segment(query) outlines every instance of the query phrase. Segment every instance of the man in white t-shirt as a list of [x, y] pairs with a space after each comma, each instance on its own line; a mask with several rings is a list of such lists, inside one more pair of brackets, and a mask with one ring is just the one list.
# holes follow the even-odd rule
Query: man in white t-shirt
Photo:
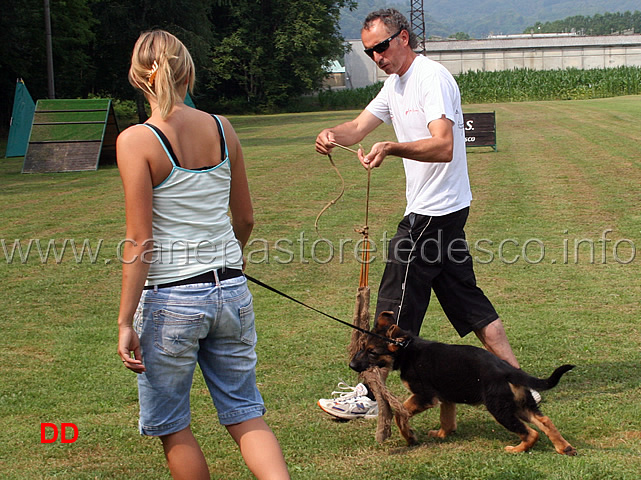
[[[414, 52], [417, 40], [404, 16], [395, 9], [384, 9], [371, 13], [365, 20], [361, 34], [365, 52], [389, 76], [377, 97], [353, 120], [322, 131], [315, 140], [317, 153], [326, 154], [332, 150], [334, 142], [343, 145], [355, 145], [383, 122], [392, 124], [398, 141], [386, 141], [375, 143], [368, 154], [359, 149], [359, 159], [366, 168], [377, 168], [388, 156], [401, 157], [405, 168], [407, 208], [397, 232], [390, 242], [385, 270], [379, 286], [375, 318], [383, 311], [393, 311], [398, 325], [418, 336], [433, 289], [448, 318], [461, 337], [473, 331], [487, 349], [517, 368], [519, 364], [511, 349], [501, 321], [491, 303], [476, 284], [471, 257], [465, 239], [464, 227], [472, 199], [467, 168], [464, 127], [459, 88], [451, 74], [440, 64]], [[343, 419], [376, 417], [378, 405], [362, 383], [353, 388], [342, 383], [332, 399], [320, 399], [317, 404], [326, 412]]]

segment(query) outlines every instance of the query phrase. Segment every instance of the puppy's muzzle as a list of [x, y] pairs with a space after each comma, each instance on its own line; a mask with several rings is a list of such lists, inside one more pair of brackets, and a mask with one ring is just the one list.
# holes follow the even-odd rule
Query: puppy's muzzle
[[368, 369], [370, 366], [367, 356], [367, 352], [364, 350], [360, 350], [354, 355], [349, 364], [350, 368], [360, 373]]

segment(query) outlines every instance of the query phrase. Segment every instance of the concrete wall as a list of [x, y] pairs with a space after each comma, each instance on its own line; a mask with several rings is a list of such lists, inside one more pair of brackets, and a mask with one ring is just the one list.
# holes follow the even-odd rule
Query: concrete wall
[[[431, 41], [426, 43], [426, 56], [441, 63], [454, 75], [469, 71], [496, 71], [520, 68], [528, 68], [538, 70], [548, 70], [574, 68], [583, 69], [603, 68], [623, 66], [641, 66], [641, 35], [590, 36], [549, 36], [537, 34], [481, 40], [457, 41]], [[364, 86], [386, 78], [385, 74], [364, 54], [361, 40], [351, 40], [352, 51], [346, 56], [346, 74], [352, 81], [346, 85], [356, 88]]]
[[349, 42], [351, 49], [345, 56], [345, 65], [346, 79], [345, 83], [347, 88], [359, 88], [378, 82], [380, 73], [386, 76], [381, 70], [377, 68], [375, 63], [364, 53], [361, 40], [350, 40]]

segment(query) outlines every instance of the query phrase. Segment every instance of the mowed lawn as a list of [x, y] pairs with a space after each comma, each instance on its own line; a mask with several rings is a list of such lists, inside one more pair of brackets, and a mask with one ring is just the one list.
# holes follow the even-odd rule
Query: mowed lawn
[[[395, 428], [385, 444], [375, 442], [375, 421], [334, 422], [315, 405], [318, 398], [328, 396], [341, 379], [354, 385], [357, 376], [347, 368], [350, 329], [252, 284], [259, 337], [258, 380], [268, 409], [267, 420], [280, 439], [293, 479], [638, 479], [641, 468], [641, 335], [638, 323], [641, 294], [641, 136], [641, 96], [584, 101], [465, 105], [465, 112], [497, 111], [498, 153], [486, 148], [467, 150], [474, 199], [466, 231], [479, 282], [503, 318], [511, 343], [524, 369], [542, 378], [563, 362], [577, 365], [555, 389], [544, 393], [541, 407], [580, 454], [572, 458], [558, 455], [544, 436], [529, 454], [507, 454], [502, 448], [519, 442], [479, 407], [459, 406], [458, 431], [443, 442], [426, 436], [438, 423], [438, 411], [428, 411], [411, 420], [421, 444], [408, 448]], [[122, 189], [116, 167], [105, 167], [93, 172], [54, 174], [21, 174], [22, 158], [0, 159], [0, 279], [3, 289], [0, 316], [0, 477], [4, 479], [169, 479], [159, 441], [137, 435], [137, 393], [134, 374], [124, 369], [116, 353], [120, 270], [118, 246], [125, 236]], [[327, 313], [351, 322], [359, 276], [358, 242], [365, 215], [366, 173], [351, 153], [339, 149], [333, 157], [345, 180], [345, 194], [322, 215], [315, 232], [316, 215], [340, 192], [340, 180], [326, 158], [315, 153], [314, 140], [319, 130], [354, 117], [355, 111], [230, 118], [243, 143], [255, 210], [256, 228], [247, 252], [250, 274]], [[383, 266], [385, 240], [392, 236], [404, 210], [404, 175], [400, 160], [390, 157], [371, 177], [369, 228], [375, 249], [369, 277], [373, 302]], [[199, 372], [192, 393], [193, 427], [216, 479], [251, 479], [233, 443], [219, 423]], [[427, 312], [422, 337], [453, 343], [479, 344], [473, 335], [459, 340], [435, 299]], [[79, 437], [72, 443], [41, 444], [41, 423], [75, 423]], [[383, 126], [362, 144], [366, 149], [378, 140], [394, 137], [390, 127]], [[390, 376], [389, 387], [401, 397], [407, 396], [396, 373]]]

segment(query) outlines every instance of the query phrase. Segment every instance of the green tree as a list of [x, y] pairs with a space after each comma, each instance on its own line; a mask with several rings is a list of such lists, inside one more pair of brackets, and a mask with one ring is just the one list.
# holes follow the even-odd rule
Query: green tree
[[[229, 100], [242, 103], [243, 109], [276, 108], [301, 95], [320, 87], [326, 75], [325, 66], [345, 52], [344, 40], [340, 34], [338, 22], [341, 9], [355, 7], [353, 0], [166, 0], [51, 0], [56, 96], [60, 98], [81, 97], [90, 93], [126, 99], [137, 96], [127, 80], [131, 49], [140, 32], [160, 27], [178, 36], [190, 50], [195, 61], [197, 76], [195, 101], [198, 107], [211, 110]], [[0, 19], [0, 74], [2, 106], [0, 117], [2, 127], [8, 126], [16, 78], [23, 77], [34, 99], [47, 97], [47, 80], [43, 4], [43, 0], [23, 0], [19, 2], [4, 2]], [[138, 95], [140, 121], [145, 120], [144, 99]]]
[[[0, 113], [1, 126], [6, 128], [11, 112], [15, 82], [18, 77], [23, 78], [34, 100], [48, 97], [45, 35], [44, 4], [43, 0], [24, 0], [19, 2], [3, 2], [0, 18], [0, 94], [2, 109]], [[94, 22], [86, 0], [50, 0], [55, 92], [57, 98], [71, 98], [85, 95], [93, 78], [94, 70], [90, 52], [93, 35]]]
[[470, 40], [470, 35], [464, 32], [458, 32], [456, 33], [451, 35], [447, 38], [452, 38], [456, 40]]
[[526, 28], [524, 33], [563, 33], [576, 32], [587, 35], [609, 35], [613, 33], [622, 33], [625, 31], [641, 32], [641, 11], [629, 12], [631, 11], [613, 13], [597, 14], [591, 17], [579, 16], [573, 16], [560, 20], [542, 23], [538, 22], [531, 26]]
[[[213, 40], [212, 27], [209, 17], [212, 7], [211, 0], [174, 0], [170, 2], [162, 0], [92, 0], [92, 10], [97, 22], [93, 56], [96, 66], [97, 74], [92, 85], [92, 91], [122, 98], [135, 98], [135, 90], [129, 85], [127, 77], [133, 45], [141, 32], [156, 28], [162, 28], [176, 35], [189, 49], [196, 65], [197, 74], [203, 71], [208, 61], [210, 46]], [[137, 95], [139, 121], [144, 121], [146, 117], [143, 96]]]
[[345, 49], [338, 25], [340, 8], [352, 5], [351, 0], [264, 0], [259, 2], [248, 0], [239, 0], [220, 7], [212, 18], [218, 37], [213, 49], [209, 71], [211, 75], [209, 86], [213, 95], [220, 99], [241, 99], [248, 106], [268, 109], [285, 104], [288, 100], [319, 87], [326, 75], [324, 68], [331, 60], [342, 56]]
[[95, 70], [90, 53], [90, 47], [94, 40], [94, 32], [93, 28], [96, 23], [86, 0], [51, 0], [51, 17], [52, 27], [54, 68], [56, 85], [57, 97], [62, 98], [72, 98], [86, 96], [94, 77]]
[[[32, 24], [41, 21], [37, 11], [26, 8], [25, 2], [12, 2], [4, 1], [2, 8], [2, 13], [0, 17], [0, 103], [1, 107], [0, 114], [0, 132], [7, 131], [11, 114], [16, 81], [18, 77], [27, 79], [27, 86], [33, 96], [36, 89], [35, 77], [37, 73], [33, 59], [44, 55], [44, 35], [43, 33], [41, 45], [33, 41], [35, 36]], [[40, 83], [46, 79], [46, 72], [44, 76], [40, 75]], [[41, 32], [45, 23], [39, 23]]]

